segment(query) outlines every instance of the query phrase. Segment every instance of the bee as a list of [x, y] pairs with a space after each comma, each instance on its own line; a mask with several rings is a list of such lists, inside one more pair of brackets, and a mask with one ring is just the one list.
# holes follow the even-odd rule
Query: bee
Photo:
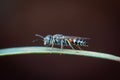
[[[62, 34], [48, 35], [47, 35], [44, 37], [38, 34], [36, 34], [34, 35], [43, 39], [45, 47], [46, 46], [51, 46], [53, 49], [54, 45], [60, 45], [62, 50], [64, 46], [69, 46], [73, 49], [74, 49], [73, 45], [77, 46], [80, 50], [81, 48], [80, 49], [81, 46], [88, 47], [87, 40], [90, 38], [83, 37], [69, 36], [64, 35]], [[37, 39], [32, 42], [34, 42], [39, 40], [41, 39]]]

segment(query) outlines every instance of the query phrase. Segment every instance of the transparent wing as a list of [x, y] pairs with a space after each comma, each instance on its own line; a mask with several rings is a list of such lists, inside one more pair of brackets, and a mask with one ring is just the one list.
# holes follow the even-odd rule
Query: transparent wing
[[71, 39], [69, 38], [73, 39], [75, 38], [82, 39], [86, 39], [86, 40], [91, 38], [84, 37], [72, 36], [68, 36], [61, 34], [56, 34], [52, 36], [58, 39], [64, 39], [62, 38]]
[[72, 36], [65, 36], [63, 37], [68, 38], [74, 39], [75, 38], [84, 39], [88, 40], [87, 39], [89, 40], [91, 38], [83, 37]]

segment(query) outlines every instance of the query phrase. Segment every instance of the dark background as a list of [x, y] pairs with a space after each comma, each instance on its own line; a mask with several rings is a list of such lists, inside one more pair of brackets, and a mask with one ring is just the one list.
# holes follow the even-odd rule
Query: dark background
[[[84, 48], [82, 49], [94, 51], [103, 52], [115, 55], [120, 56], [119, 41], [119, 25], [120, 27], [119, 20], [119, 8], [120, 3], [119, 0], [81, 0], [65, 1], [58, 0], [54, 1], [48, 0], [12, 0], [1, 0], [0, 5], [1, 3], [0, 16], [0, 48], [16, 47], [25, 46], [36, 46], [43, 45], [42, 42], [32, 43], [32, 42], [36, 37], [33, 35], [37, 33], [44, 36], [48, 34], [52, 34], [61, 33], [61, 34], [78, 36], [86, 37], [90, 37], [91, 39], [89, 42], [89, 46], [88, 48]], [[30, 54], [32, 55], [22, 55], [8, 56], [0, 57], [0, 80], [47, 80], [87, 80], [85, 79], [94, 80], [120, 80], [120, 63], [114, 61], [92, 58], [79, 56], [63, 55], [54, 55], [50, 54], [46, 55], [36, 55]]]

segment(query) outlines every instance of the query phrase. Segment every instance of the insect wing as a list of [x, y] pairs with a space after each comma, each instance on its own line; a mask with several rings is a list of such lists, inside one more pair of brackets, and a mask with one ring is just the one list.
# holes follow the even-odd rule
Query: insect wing
[[67, 39], [75, 39], [75, 38], [88, 40], [91, 39], [86, 37], [82, 37], [72, 36], [63, 36]]
[[91, 38], [84, 37], [72, 36], [66, 36], [62, 34], [57, 34], [53, 35], [54, 38], [61, 39], [73, 39], [77, 38], [80, 39], [89, 40]]

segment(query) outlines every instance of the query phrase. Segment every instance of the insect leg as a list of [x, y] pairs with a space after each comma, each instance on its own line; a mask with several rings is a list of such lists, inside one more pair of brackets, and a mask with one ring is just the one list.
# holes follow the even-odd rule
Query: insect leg
[[70, 42], [68, 41], [70, 40], [65, 39], [68, 43], [71, 48], [74, 49]]
[[51, 41], [52, 45], [51, 47], [53, 48], [55, 40], [53, 36], [52, 43]]
[[63, 40], [61, 40], [61, 51], [63, 48]]
[[80, 50], [82, 50], [81, 47], [77, 46]]

